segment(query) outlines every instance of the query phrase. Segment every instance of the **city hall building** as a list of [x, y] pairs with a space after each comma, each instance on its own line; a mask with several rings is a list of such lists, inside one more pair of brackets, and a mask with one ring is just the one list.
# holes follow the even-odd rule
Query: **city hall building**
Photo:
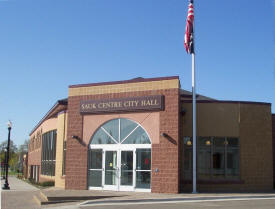
[[[33, 129], [30, 134], [30, 139], [28, 159], [28, 176], [38, 182], [55, 181], [55, 186], [67, 189], [128, 191], [137, 191], [161, 193], [171, 193], [188, 192], [192, 190], [192, 96], [190, 92], [181, 89], [178, 76], [146, 79], [140, 78], [122, 81], [75, 85], [69, 86], [67, 99], [60, 100], [53, 106]], [[219, 192], [269, 191], [273, 189], [274, 178], [273, 174], [272, 127], [271, 103], [232, 101], [222, 101], [197, 94], [197, 175], [199, 192], [212, 191]]]

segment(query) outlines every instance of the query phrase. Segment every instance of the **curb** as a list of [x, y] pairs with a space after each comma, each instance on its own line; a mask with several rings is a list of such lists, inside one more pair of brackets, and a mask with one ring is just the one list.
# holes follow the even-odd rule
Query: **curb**
[[116, 200], [96, 201], [86, 201], [82, 203], [78, 204], [81, 206], [86, 206], [96, 204], [94, 205], [106, 204], [110, 204], [123, 203], [121, 204], [130, 203], [145, 203], [143, 204], [150, 203], [157, 203], [168, 202], [183, 201], [181, 202], [188, 201], [198, 201], [225, 200], [230, 200], [247, 199], [251, 198], [256, 199], [266, 199], [275, 198], [275, 195], [261, 195], [253, 196], [249, 195], [251, 196], [227, 196], [219, 197], [221, 196], [202, 197], [196, 197], [176, 198], [165, 198], [159, 199], [161, 198], [151, 199], [142, 199]]

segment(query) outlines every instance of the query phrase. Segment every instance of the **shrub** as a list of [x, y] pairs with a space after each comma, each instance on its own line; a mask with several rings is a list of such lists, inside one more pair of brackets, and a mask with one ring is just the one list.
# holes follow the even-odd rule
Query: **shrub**
[[55, 185], [55, 182], [53, 181], [46, 181], [39, 184], [44, 187], [53, 186]]
[[21, 174], [17, 174], [17, 178], [22, 179], [23, 177], [23, 175]]

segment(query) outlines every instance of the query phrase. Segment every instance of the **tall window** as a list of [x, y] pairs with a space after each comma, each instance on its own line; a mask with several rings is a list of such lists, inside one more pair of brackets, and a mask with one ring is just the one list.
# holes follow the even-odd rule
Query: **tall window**
[[42, 175], [55, 176], [55, 169], [56, 151], [56, 130], [52, 130], [54, 131], [50, 131], [42, 135], [42, 144], [41, 163], [41, 173]]
[[[240, 174], [239, 157], [239, 139], [232, 137], [198, 137], [197, 146], [197, 167], [198, 179], [202, 180], [217, 179], [239, 179]], [[193, 146], [192, 138], [188, 137], [184, 137], [184, 179], [188, 180], [192, 179], [192, 152]]]
[[62, 175], [65, 175], [65, 171], [66, 161], [66, 141], [64, 141], [63, 144], [63, 154], [62, 169]]

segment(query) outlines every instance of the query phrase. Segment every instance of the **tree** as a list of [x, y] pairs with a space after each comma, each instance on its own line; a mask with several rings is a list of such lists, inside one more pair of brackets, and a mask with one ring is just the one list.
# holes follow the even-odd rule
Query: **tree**
[[[17, 147], [11, 139], [10, 143], [10, 147], [9, 164], [11, 170], [16, 171], [22, 171], [23, 155], [27, 153], [28, 152], [28, 148], [29, 140], [25, 140], [23, 144], [21, 146], [20, 144], [18, 149]], [[5, 141], [0, 144], [0, 154], [1, 162], [5, 162], [5, 154], [7, 146], [7, 142], [9, 141]]]
[[21, 153], [27, 153], [28, 151], [29, 139], [26, 139], [22, 145], [19, 145], [18, 152]]
[[[17, 147], [11, 139], [10, 141], [10, 153], [14, 153], [17, 152]], [[4, 152], [6, 150], [8, 142], [8, 140], [5, 141], [0, 144], [0, 153]]]
[[20, 171], [18, 172], [23, 172], [23, 157], [28, 151], [29, 140], [27, 138], [21, 146], [20, 144], [18, 150], [17, 154], [18, 158], [17, 156], [17, 163], [18, 161], [17, 169]]
[[[1, 162], [4, 162], [5, 164], [5, 154], [8, 142], [8, 140], [5, 141], [0, 144], [0, 152]], [[17, 152], [17, 148], [13, 141], [11, 139], [10, 142], [10, 158], [8, 159], [12, 159], [13, 154]], [[10, 160], [9, 161], [10, 163]]]

